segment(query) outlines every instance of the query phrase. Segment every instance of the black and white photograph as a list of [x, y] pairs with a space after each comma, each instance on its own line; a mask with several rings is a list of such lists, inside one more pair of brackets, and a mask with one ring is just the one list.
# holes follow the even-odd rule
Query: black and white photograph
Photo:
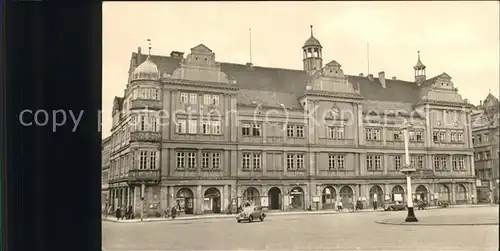
[[499, 68], [499, 2], [434, 1], [356, 2], [138, 2], [104, 2], [102, 8], [102, 88], [101, 197], [102, 251], [134, 250], [499, 250]]

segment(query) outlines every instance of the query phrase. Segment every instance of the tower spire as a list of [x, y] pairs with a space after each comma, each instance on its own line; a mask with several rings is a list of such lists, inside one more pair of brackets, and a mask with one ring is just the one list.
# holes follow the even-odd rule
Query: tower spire
[[312, 36], [313, 38], [313, 25], [310, 25], [311, 38]]

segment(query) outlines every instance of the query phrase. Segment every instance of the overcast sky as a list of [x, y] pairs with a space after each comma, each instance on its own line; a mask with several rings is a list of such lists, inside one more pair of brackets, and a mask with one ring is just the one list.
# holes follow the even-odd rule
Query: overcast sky
[[495, 1], [483, 2], [409, 2], [199, 2], [103, 2], [103, 94], [102, 137], [110, 136], [112, 103], [115, 96], [123, 96], [131, 54], [141, 45], [143, 53], [147, 53], [147, 38], [152, 39], [152, 54], [168, 56], [173, 50], [189, 53], [190, 48], [202, 43], [214, 51], [217, 61], [246, 64], [249, 60], [249, 28], [252, 28], [252, 61], [253, 65], [297, 69], [302, 69], [302, 56], [301, 47], [310, 34], [309, 25], [314, 25], [315, 36], [323, 45], [323, 63], [335, 60], [340, 63], [346, 74], [354, 75], [367, 72], [367, 42], [369, 42], [370, 72], [376, 76], [379, 71], [385, 71], [387, 79], [394, 76], [400, 79], [413, 80], [413, 68], [417, 59], [417, 51], [420, 50], [422, 62], [427, 66], [427, 77], [431, 78], [444, 72], [448, 73], [462, 96], [475, 104], [486, 97], [490, 88], [493, 95], [499, 96], [499, 3]]

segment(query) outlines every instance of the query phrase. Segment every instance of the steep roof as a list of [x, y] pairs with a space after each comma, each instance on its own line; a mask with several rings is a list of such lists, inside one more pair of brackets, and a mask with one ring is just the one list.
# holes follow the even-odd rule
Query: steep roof
[[[243, 93], [238, 96], [242, 98], [241, 102], [250, 102], [256, 98], [260, 100], [266, 100], [273, 104], [274, 98], [285, 99], [280, 101], [284, 104], [293, 107], [301, 105], [295, 98], [305, 91], [305, 84], [309, 77], [305, 71], [300, 70], [252, 66], [230, 63], [220, 63], [222, 71], [231, 79], [236, 79], [238, 85]], [[396, 102], [401, 103], [414, 103], [418, 102], [418, 96], [420, 87], [413, 82], [400, 80], [386, 79], [386, 88], [383, 88], [378, 78], [373, 78], [372, 82], [367, 76], [347, 75], [349, 82], [351, 82], [356, 90], [360, 90], [360, 93], [366, 100]], [[172, 74], [175, 69], [179, 67], [181, 59], [167, 56], [151, 55], [151, 59], [157, 66], [162, 75], [163, 73]], [[139, 60], [139, 64], [145, 60], [148, 55], [140, 55]], [[134, 58], [138, 55], [133, 52], [132, 57]]]

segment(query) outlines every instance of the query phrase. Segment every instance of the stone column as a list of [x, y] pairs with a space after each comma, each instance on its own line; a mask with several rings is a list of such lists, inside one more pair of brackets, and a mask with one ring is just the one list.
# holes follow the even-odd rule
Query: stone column
[[121, 206], [123, 207], [126, 203], [125, 196], [126, 188], [121, 188]]
[[312, 203], [311, 199], [312, 193], [311, 193], [308, 185], [307, 184], [303, 187], [304, 191], [304, 208], [302, 209], [307, 209]]
[[168, 211], [169, 207], [168, 200], [168, 191], [169, 187], [167, 186], [160, 186], [160, 208], [163, 210], [161, 211], [166, 210]]
[[382, 131], [381, 135], [382, 139], [382, 144], [384, 147], [387, 143], [386, 141], [387, 133], [387, 128], [384, 124], [381, 129]]
[[[469, 165], [468, 172], [470, 172], [471, 176], [474, 176], [475, 178], [475, 168], [474, 157], [473, 155], [469, 155], [468, 158], [468, 162], [470, 163]], [[475, 182], [474, 185], [475, 187]]]
[[202, 189], [201, 185], [198, 185], [196, 189], [195, 204], [195, 214], [202, 214], [203, 212], [203, 198]]
[[[453, 155], [451, 154], [449, 154], [448, 159], [448, 163], [447, 168], [449, 168], [450, 172], [454, 172], [453, 165]], [[458, 163], [457, 164], [458, 166]]]

